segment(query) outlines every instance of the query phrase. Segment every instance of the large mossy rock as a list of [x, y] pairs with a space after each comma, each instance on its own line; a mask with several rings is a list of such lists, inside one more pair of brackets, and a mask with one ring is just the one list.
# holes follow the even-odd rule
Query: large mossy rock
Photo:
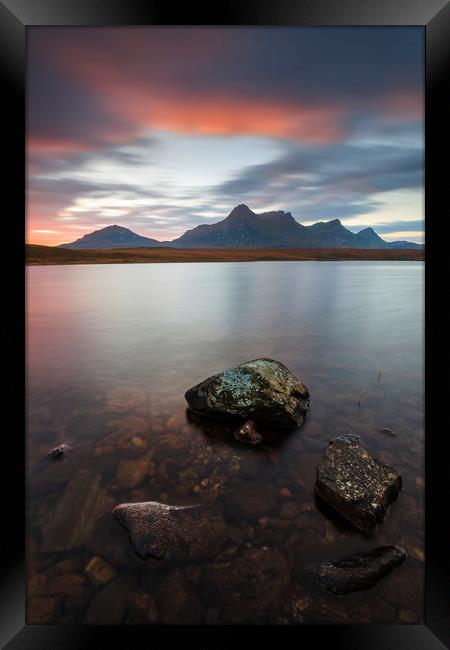
[[396, 499], [402, 487], [402, 480], [398, 472], [380, 460], [371, 456], [361, 445], [356, 436], [341, 436], [331, 441], [324, 455], [320, 461], [317, 472], [316, 490], [319, 496], [356, 527], [365, 533], [372, 534], [375, 530], [378, 524], [383, 522], [390, 503]]
[[258, 422], [284, 426], [300, 426], [308, 413], [310, 400], [308, 388], [283, 364], [272, 359], [262, 358], [253, 360], [213, 376], [209, 377], [187, 391], [185, 397], [191, 409], [197, 413], [221, 418], [252, 419]]

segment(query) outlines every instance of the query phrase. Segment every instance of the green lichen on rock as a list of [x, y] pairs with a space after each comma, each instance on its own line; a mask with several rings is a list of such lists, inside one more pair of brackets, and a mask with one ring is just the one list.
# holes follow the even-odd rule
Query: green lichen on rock
[[199, 413], [217, 417], [254, 419], [261, 422], [287, 426], [297, 426], [302, 423], [309, 410], [309, 392], [305, 384], [285, 366], [276, 360], [263, 358], [251, 361], [208, 378], [187, 391], [185, 397], [191, 409]]

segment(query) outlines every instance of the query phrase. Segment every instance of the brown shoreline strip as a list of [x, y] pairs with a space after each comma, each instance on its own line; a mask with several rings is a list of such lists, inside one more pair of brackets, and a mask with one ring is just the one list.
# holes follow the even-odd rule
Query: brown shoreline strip
[[413, 249], [348, 249], [344, 248], [334, 249], [274, 249], [211, 249], [140, 248], [132, 249], [76, 250], [30, 244], [26, 244], [26, 265], [100, 264], [143, 263], [247, 262], [258, 261], [416, 261], [425, 261], [425, 251]]

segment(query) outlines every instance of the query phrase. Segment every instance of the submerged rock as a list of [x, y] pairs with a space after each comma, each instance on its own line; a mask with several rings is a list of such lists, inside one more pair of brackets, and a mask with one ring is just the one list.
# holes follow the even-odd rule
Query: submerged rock
[[393, 468], [373, 457], [360, 445], [358, 440], [347, 437], [340, 437], [331, 441], [319, 464], [317, 472], [316, 490], [318, 495], [356, 527], [366, 533], [373, 533], [377, 525], [384, 520], [390, 503], [396, 499], [402, 487], [401, 477]]
[[239, 429], [235, 431], [233, 435], [236, 440], [242, 442], [255, 446], [261, 443], [263, 439], [261, 435], [257, 430], [255, 422], [252, 420], [247, 420]]
[[85, 572], [95, 585], [105, 585], [116, 577], [117, 573], [113, 567], [112, 567], [99, 556], [94, 556], [85, 568]]
[[51, 461], [56, 460], [60, 460], [66, 456], [68, 452], [72, 449], [69, 445], [61, 444], [54, 448], [46, 455], [44, 460]]
[[84, 546], [100, 518], [113, 507], [114, 501], [107, 493], [101, 484], [102, 475], [83, 470], [80, 470], [70, 481], [59, 498], [54, 508], [48, 513], [43, 529], [41, 551], [46, 552], [60, 552]]
[[219, 551], [226, 536], [225, 522], [221, 510], [215, 505], [173, 506], [155, 502], [121, 504], [113, 509], [112, 514], [128, 533], [130, 544], [136, 556], [153, 566], [196, 561], [212, 556]]
[[388, 545], [376, 548], [371, 551], [357, 554], [343, 558], [325, 562], [317, 566], [310, 567], [308, 571], [317, 575], [322, 588], [335, 594], [345, 594], [369, 588], [376, 584], [380, 579], [389, 573], [406, 559], [407, 555], [405, 550], [397, 546]]
[[184, 570], [178, 568], [170, 570], [164, 578], [160, 587], [159, 594], [159, 599], [161, 611], [161, 622], [168, 625], [186, 625], [201, 624], [203, 615], [203, 608], [201, 603], [195, 592], [187, 580]]
[[303, 382], [290, 372], [286, 366], [272, 359], [261, 358], [253, 360], [208, 378], [188, 390], [184, 396], [193, 411], [206, 415], [224, 418], [239, 418], [250, 419], [282, 426], [296, 426], [301, 425], [309, 410], [309, 391]]

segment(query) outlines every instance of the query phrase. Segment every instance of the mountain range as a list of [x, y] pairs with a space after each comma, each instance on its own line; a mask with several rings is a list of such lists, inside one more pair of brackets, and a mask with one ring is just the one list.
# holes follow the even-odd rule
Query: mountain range
[[234, 208], [226, 218], [214, 224], [203, 224], [185, 232], [182, 236], [172, 241], [161, 242], [151, 238], [141, 236], [122, 226], [112, 225], [88, 234], [73, 242], [59, 245], [61, 248], [80, 249], [140, 248], [162, 247], [185, 248], [342, 248], [387, 249], [399, 248], [422, 249], [424, 245], [406, 241], [385, 242], [370, 226], [355, 234], [342, 225], [339, 219], [314, 224], [309, 226], [305, 226], [296, 221], [290, 212], [278, 211], [267, 212], [258, 214], [252, 211], [248, 206], [241, 204]]

